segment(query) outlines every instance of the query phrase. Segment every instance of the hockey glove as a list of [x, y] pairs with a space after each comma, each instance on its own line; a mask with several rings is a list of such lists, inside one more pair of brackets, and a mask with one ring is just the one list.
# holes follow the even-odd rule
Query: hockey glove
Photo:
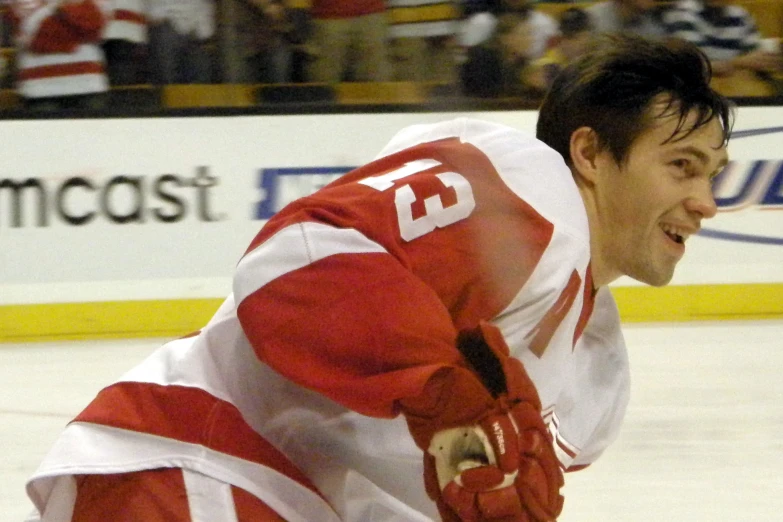
[[563, 498], [559, 493], [564, 478], [552, 445], [552, 439], [541, 418], [541, 404], [536, 390], [520, 361], [511, 357], [500, 332], [489, 324], [482, 323], [479, 328], [459, 333], [457, 345], [466, 362], [465, 367], [450, 367], [433, 376], [421, 397], [400, 402], [414, 441], [424, 452], [424, 479], [427, 493], [436, 503], [444, 522], [539, 522], [555, 520], [562, 510]]

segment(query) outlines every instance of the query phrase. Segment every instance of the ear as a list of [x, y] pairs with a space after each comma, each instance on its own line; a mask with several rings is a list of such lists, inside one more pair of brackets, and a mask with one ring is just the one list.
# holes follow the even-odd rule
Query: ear
[[598, 138], [594, 130], [589, 127], [580, 127], [571, 134], [570, 143], [570, 152], [571, 162], [574, 168], [574, 174], [584, 182], [590, 184], [594, 184], [597, 179], [597, 169], [596, 165], [599, 149]]

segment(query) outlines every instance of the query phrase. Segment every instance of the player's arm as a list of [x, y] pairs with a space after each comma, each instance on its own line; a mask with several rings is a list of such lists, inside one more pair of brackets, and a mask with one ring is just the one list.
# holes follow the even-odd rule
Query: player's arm
[[[339, 183], [283, 209], [265, 226], [237, 267], [234, 289], [240, 323], [260, 359], [288, 378], [363, 414], [388, 417], [396, 415], [396, 400], [417, 395], [432, 374], [461, 359], [455, 348], [456, 332], [445, 294], [459, 295], [467, 284], [477, 285], [476, 276], [457, 269], [467, 261], [463, 252], [477, 244], [471, 227], [455, 226], [475, 221], [474, 187], [459, 172], [460, 166], [446, 167], [428, 152], [389, 158], [353, 172]], [[425, 279], [435, 270], [421, 266], [432, 261], [433, 254], [439, 263], [437, 271], [448, 273], [453, 292]]]
[[[552, 520], [560, 513], [562, 476], [543, 420], [537, 393], [519, 361], [510, 357], [499, 330], [484, 324], [478, 331], [457, 333], [440, 298], [383, 248], [350, 229], [336, 229], [320, 223], [303, 222], [285, 228], [251, 252], [240, 263], [235, 284], [239, 319], [259, 358], [291, 380], [368, 416], [391, 417], [401, 412], [406, 417], [411, 434], [424, 455], [426, 489], [447, 522], [478, 521], [533, 522]], [[343, 253], [328, 255], [330, 244]]]
[[448, 312], [436, 293], [380, 246], [353, 229], [337, 228], [306, 220], [285, 227], [246, 255], [238, 265], [234, 286], [240, 322], [258, 357], [286, 377], [365, 415], [391, 417], [397, 414], [397, 400], [419, 395], [430, 377], [443, 368], [458, 364], [461, 355], [455, 348], [456, 332]]
[[405, 150], [358, 169], [310, 198], [302, 199], [282, 210], [265, 226], [237, 267], [234, 289], [240, 323], [259, 357], [286, 377], [366, 415], [394, 416], [396, 400], [420, 394], [429, 378], [441, 369], [462, 360], [455, 347], [456, 327], [475, 326], [480, 319], [492, 317], [503, 309], [533, 271], [551, 235], [552, 226], [508, 189], [487, 157], [474, 146], [451, 139]]

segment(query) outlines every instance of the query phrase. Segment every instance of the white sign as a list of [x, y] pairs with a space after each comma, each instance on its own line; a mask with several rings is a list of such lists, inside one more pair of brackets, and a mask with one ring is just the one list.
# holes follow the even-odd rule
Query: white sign
[[[234, 266], [265, 220], [289, 201], [319, 188], [353, 167], [371, 160], [394, 134], [404, 126], [464, 116], [497, 121], [534, 133], [536, 113], [531, 111], [512, 112], [287, 116], [243, 116], [239, 117], [8, 121], [0, 122], [0, 139], [5, 151], [0, 170], [0, 304], [215, 297], [228, 294]], [[730, 150], [733, 161], [715, 188], [722, 212], [705, 226], [705, 235], [689, 240], [688, 252], [675, 277], [675, 284], [702, 283], [783, 282], [783, 213], [774, 211], [783, 208], [783, 126], [783, 108], [740, 109]]]

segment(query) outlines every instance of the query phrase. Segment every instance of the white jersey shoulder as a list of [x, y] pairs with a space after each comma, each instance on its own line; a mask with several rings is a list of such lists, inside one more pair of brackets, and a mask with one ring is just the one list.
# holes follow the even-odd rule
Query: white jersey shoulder
[[542, 141], [517, 129], [493, 122], [468, 118], [458, 118], [433, 124], [420, 124], [404, 128], [393, 137], [375, 159], [381, 158], [419, 144], [455, 137], [478, 148], [490, 161], [503, 181], [512, 191], [563, 232], [569, 235], [586, 241], [588, 236], [586, 212], [570, 170], [561, 155]]

